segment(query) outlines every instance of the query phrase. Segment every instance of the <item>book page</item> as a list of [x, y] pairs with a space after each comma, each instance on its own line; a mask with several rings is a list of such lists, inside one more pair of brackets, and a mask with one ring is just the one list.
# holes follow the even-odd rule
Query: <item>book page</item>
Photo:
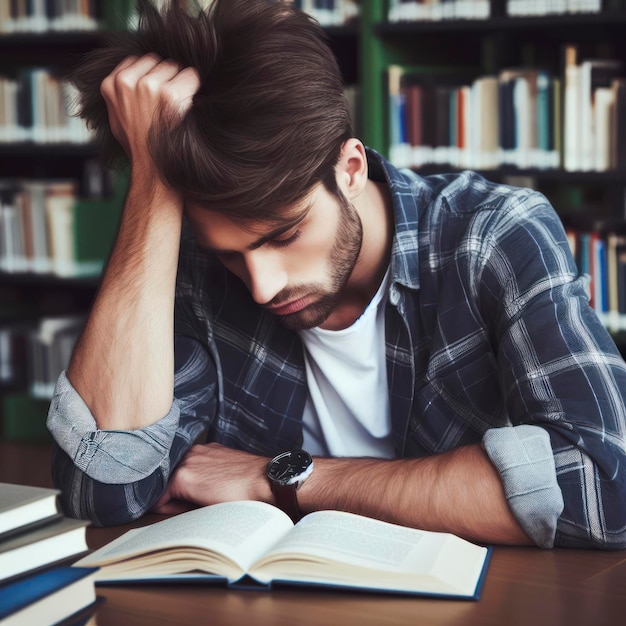
[[294, 580], [335, 584], [353, 584], [383, 588], [444, 593], [472, 594], [480, 575], [487, 550], [452, 535], [416, 530], [352, 514], [334, 511], [320, 511], [308, 515], [300, 521], [282, 542], [252, 568], [251, 574], [263, 583], [273, 579]]
[[[150, 573], [172, 573], [177, 570], [175, 564], [177, 553], [181, 558], [183, 571], [190, 570], [190, 559], [195, 558], [199, 565], [202, 559], [211, 566], [203, 570], [234, 579], [240, 577], [266, 550], [292, 528], [293, 524], [287, 515], [277, 508], [265, 503], [243, 501], [222, 503], [186, 512], [145, 527], [132, 530], [78, 562], [80, 566], [101, 566], [146, 555], [143, 570], [146, 575]], [[139, 573], [127, 560], [118, 571]], [[96, 576], [96, 580], [105, 580], [108, 572], [101, 570]], [[162, 572], [157, 565], [162, 560], [166, 563]], [[161, 560], [155, 551], [163, 552]]]

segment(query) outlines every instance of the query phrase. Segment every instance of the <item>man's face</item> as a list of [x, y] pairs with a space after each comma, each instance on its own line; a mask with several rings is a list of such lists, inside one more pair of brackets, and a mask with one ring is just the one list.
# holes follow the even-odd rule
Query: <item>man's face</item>
[[258, 304], [279, 317], [287, 329], [298, 330], [320, 326], [332, 314], [356, 264], [362, 243], [363, 229], [357, 210], [343, 197], [335, 197], [322, 184], [316, 186], [304, 201], [286, 211], [281, 221], [244, 224], [230, 220], [227, 216], [196, 206], [186, 206], [186, 213], [201, 248], [217, 256], [224, 266], [242, 280]]

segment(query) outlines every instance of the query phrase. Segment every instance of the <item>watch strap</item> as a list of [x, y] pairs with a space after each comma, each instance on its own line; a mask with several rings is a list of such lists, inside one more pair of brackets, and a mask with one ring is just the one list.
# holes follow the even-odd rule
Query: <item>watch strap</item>
[[277, 506], [286, 513], [287, 513], [294, 523], [296, 523], [300, 520], [302, 516], [299, 508], [297, 496], [297, 488], [296, 484], [286, 485], [282, 485], [272, 482], [271, 485], [271, 489], [275, 498]]

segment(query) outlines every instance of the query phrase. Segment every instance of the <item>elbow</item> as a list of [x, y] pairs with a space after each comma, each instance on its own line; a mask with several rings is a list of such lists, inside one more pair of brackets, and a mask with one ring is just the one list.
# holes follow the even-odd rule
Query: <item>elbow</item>
[[555, 544], [561, 547], [586, 548], [604, 550], [613, 550], [626, 549], [626, 456], [614, 465], [615, 471], [610, 473], [602, 471], [587, 458], [588, 469], [593, 468], [593, 480], [591, 480], [591, 471], [582, 472], [587, 477], [577, 483], [578, 489], [568, 489], [565, 509], [558, 522]]
[[619, 550], [626, 549], [626, 520], [623, 520], [621, 528], [612, 528], [606, 525], [595, 527], [590, 529], [574, 523], [570, 520], [560, 520], [555, 539], [555, 547], [570, 548], [580, 548], [602, 550]]
[[165, 483], [158, 470], [143, 480], [127, 484], [107, 484], [93, 479], [75, 465], [63, 450], [55, 446], [52, 459], [52, 482], [60, 491], [60, 504], [63, 514], [69, 517], [88, 520], [95, 526], [104, 527], [129, 523], [147, 513], [164, 489]]

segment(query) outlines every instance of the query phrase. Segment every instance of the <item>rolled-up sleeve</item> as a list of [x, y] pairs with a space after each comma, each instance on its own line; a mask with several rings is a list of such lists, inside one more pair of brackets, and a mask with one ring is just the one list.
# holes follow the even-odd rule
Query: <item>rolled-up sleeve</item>
[[521, 425], [517, 427], [489, 429], [483, 437], [483, 446], [502, 479], [506, 497], [512, 511], [528, 536], [539, 546], [545, 548], [553, 548], [558, 520], [564, 508], [563, 496], [557, 480], [554, 458], [549, 436], [546, 430], [540, 427], [529, 425]]
[[88, 408], [63, 372], [58, 380], [49, 410], [47, 426], [58, 445], [72, 460], [76, 467], [95, 480], [115, 484], [121, 484], [133, 482], [146, 478], [159, 468], [167, 457], [178, 426], [180, 411], [178, 404], [175, 400], [168, 414], [160, 420], [141, 429], [124, 431], [110, 431], [100, 430]]
[[90, 519], [97, 525], [113, 525], [127, 522], [144, 514], [162, 494], [171, 473], [182, 457], [207, 429], [215, 414], [217, 403], [217, 386], [214, 366], [205, 349], [195, 340], [178, 335], [175, 345], [176, 366], [174, 396], [170, 411], [160, 420], [141, 429], [123, 431], [99, 429], [92, 414], [63, 371], [59, 377], [49, 411], [47, 425], [56, 445], [53, 456], [52, 473], [54, 484], [62, 490], [61, 501], [65, 513], [73, 517]]

